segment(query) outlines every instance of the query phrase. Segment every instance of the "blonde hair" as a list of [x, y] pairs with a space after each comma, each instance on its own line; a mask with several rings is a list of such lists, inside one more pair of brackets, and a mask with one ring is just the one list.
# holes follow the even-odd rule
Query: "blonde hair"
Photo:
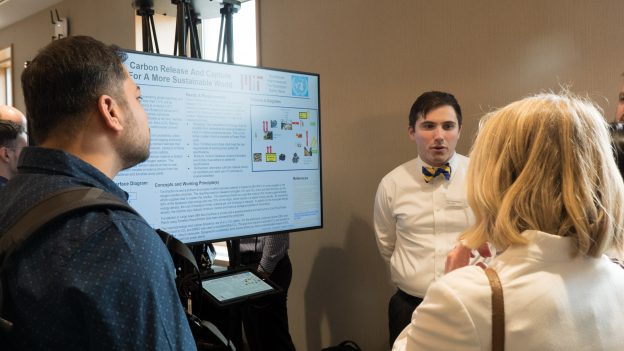
[[526, 244], [527, 240], [520, 234], [526, 230], [538, 230], [557, 235], [573, 238], [577, 254], [597, 257], [610, 248], [622, 249], [623, 225], [624, 183], [614, 160], [612, 144], [605, 120], [597, 108], [590, 102], [570, 95], [540, 94], [513, 103], [484, 117], [480, 130], [472, 149], [467, 181], [468, 200], [475, 213], [476, 221], [461, 237], [469, 247], [477, 247], [487, 241], [502, 249], [512, 244]]

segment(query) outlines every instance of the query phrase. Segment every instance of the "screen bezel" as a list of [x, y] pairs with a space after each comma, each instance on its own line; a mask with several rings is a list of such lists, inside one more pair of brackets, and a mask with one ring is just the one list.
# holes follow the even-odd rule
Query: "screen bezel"
[[[323, 153], [322, 139], [321, 106], [321, 93], [320, 84], [321, 86], [320, 74], [310, 72], [263, 66], [256, 66], [219, 62], [205, 59], [193, 58], [182, 56], [176, 56], [164, 54], [159, 54], [133, 50], [127, 49], [119, 49], [122, 54], [126, 53], [142, 55], [165, 57], [175, 59], [198, 61], [213, 64], [250, 68], [254, 69], [272, 71], [307, 75], [316, 77], [318, 82], [317, 86], [318, 106], [318, 136], [319, 180], [320, 216], [320, 224], [316, 226], [311, 226], [300, 228], [285, 229], [277, 231], [251, 233], [239, 235], [218, 237], [205, 240], [185, 242], [183, 243], [189, 246], [223, 241], [272, 235], [280, 233], [289, 233], [319, 229], [323, 228], [324, 222], [323, 189], [322, 155]], [[121, 59], [125, 66], [125, 57]], [[175, 237], [175, 233], [171, 234]], [[140, 86], [142, 84], [136, 83]]]

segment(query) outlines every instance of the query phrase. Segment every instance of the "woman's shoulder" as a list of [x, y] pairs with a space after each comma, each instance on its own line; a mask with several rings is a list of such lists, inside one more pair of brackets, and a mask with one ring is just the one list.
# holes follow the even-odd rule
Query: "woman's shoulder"
[[448, 292], [457, 296], [460, 300], [479, 299], [483, 296], [489, 296], [490, 292], [490, 287], [488, 279], [484, 270], [477, 266], [467, 266], [450, 272], [434, 283], [435, 284], [439, 285], [438, 289], [448, 290]]

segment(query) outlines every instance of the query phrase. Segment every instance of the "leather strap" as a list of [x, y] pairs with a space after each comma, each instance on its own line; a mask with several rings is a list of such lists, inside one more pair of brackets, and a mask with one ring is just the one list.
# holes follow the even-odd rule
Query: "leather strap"
[[492, 307], [492, 351], [504, 351], [505, 337], [505, 320], [504, 301], [502, 285], [496, 271], [489, 267], [484, 269], [490, 283], [492, 295], [491, 301]]

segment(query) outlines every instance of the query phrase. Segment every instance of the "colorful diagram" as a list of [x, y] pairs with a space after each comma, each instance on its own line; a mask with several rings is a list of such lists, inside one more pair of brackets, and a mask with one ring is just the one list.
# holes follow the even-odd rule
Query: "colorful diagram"
[[252, 166], [252, 171], [267, 171], [313, 169], [319, 169], [318, 130], [318, 111], [310, 109], [266, 106], [251, 106]]

